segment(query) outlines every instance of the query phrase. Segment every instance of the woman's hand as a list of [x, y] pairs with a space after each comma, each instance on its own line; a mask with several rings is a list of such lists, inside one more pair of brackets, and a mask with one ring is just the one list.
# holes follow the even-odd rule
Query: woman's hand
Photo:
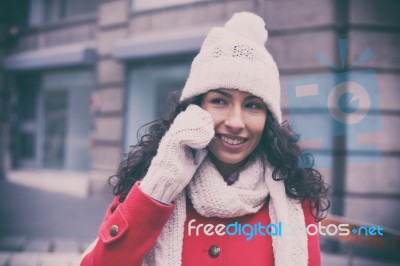
[[205, 148], [215, 135], [213, 121], [211, 115], [200, 107], [192, 104], [188, 106], [186, 110], [180, 113], [175, 119], [173, 123], [160, 142], [156, 155], [153, 159], [146, 175], [143, 179], [140, 185], [141, 190], [155, 199], [165, 203], [171, 203], [189, 182], [193, 176], [197, 168], [198, 164], [200, 164], [207, 154], [207, 150]]

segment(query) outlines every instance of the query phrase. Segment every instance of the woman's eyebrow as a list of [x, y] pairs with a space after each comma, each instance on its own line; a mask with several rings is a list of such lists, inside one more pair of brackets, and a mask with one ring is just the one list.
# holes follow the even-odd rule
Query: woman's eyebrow
[[246, 100], [257, 99], [261, 100], [261, 101], [263, 100], [259, 97], [252, 95], [250, 95], [246, 97]]
[[210, 90], [210, 92], [215, 92], [220, 94], [226, 97], [232, 98], [232, 95], [220, 89], [212, 89], [214, 90]]
[[[232, 98], [232, 95], [227, 92], [226, 92], [221, 89], [212, 89], [214, 90], [210, 90], [210, 92], [214, 92], [222, 95], [226, 97]], [[252, 95], [250, 95], [245, 98], [247, 100], [258, 99], [262, 101], [262, 99], [260, 97]]]

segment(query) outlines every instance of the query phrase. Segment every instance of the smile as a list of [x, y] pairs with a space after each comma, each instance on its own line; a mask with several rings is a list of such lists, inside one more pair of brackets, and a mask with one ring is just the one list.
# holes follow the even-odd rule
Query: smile
[[245, 145], [245, 143], [250, 139], [239, 136], [236, 136], [224, 134], [216, 134], [217, 139], [219, 139], [220, 145], [226, 149], [232, 151], [232, 152], [235, 151], [241, 150]]
[[241, 144], [246, 140], [244, 139], [239, 140], [235, 139], [231, 139], [224, 136], [221, 136], [222, 141], [223, 141], [231, 145], [237, 145]]

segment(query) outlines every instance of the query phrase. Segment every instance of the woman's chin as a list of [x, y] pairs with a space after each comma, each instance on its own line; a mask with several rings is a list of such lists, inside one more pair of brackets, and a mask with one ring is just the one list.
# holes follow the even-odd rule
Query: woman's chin
[[217, 164], [232, 165], [232, 166], [240, 164], [244, 161], [246, 157], [242, 156], [226, 156], [218, 154], [211, 153], [212, 155], [211, 157], [213, 161], [217, 163]]

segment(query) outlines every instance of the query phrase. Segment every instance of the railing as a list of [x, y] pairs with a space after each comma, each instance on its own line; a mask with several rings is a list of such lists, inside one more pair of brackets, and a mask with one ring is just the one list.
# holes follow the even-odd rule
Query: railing
[[[388, 259], [400, 259], [400, 231], [383, 226], [380, 226], [358, 221], [344, 217], [330, 215], [321, 222], [321, 226], [326, 230], [330, 231], [332, 234], [321, 235], [322, 239], [329, 239], [337, 241], [341, 243], [349, 244], [347, 254], [349, 266], [353, 265], [353, 251], [355, 247], [368, 247], [378, 251], [384, 252]], [[337, 233], [335, 234], [327, 227], [335, 228], [339, 228], [340, 224], [350, 232], [341, 234]]]

